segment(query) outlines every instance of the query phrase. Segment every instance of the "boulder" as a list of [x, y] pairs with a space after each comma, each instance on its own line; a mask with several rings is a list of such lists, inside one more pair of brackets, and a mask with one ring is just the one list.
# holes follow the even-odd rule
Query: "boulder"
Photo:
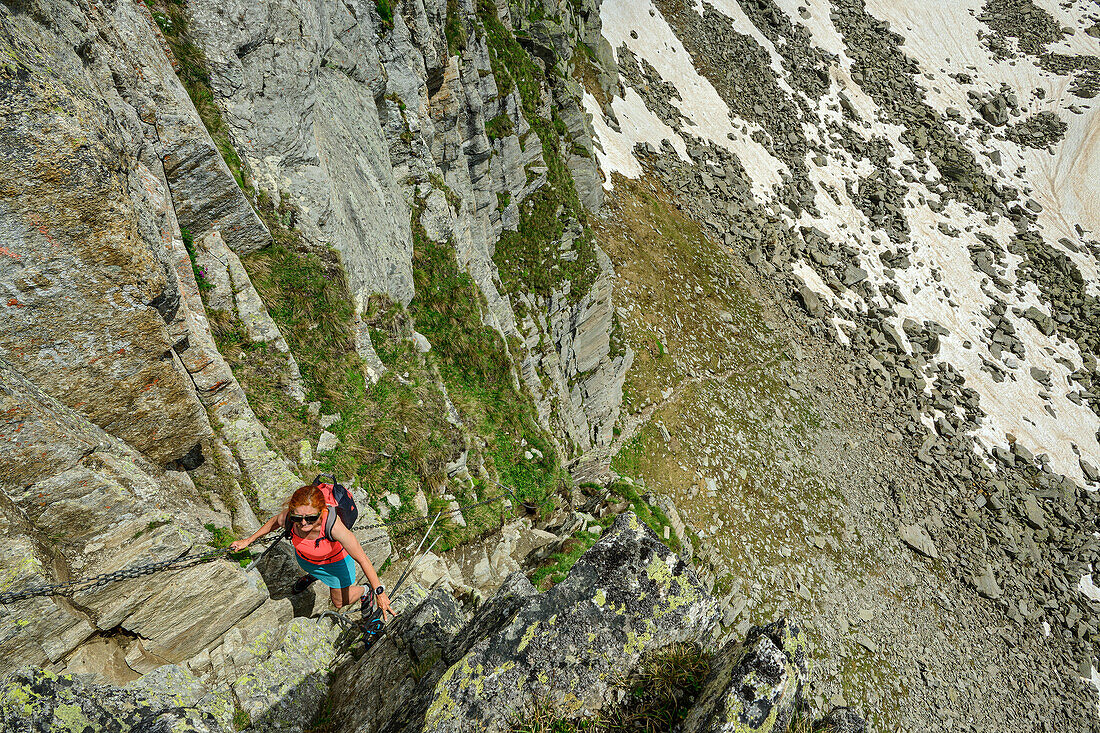
[[558, 540], [557, 535], [531, 527], [529, 520], [521, 519], [502, 526], [498, 541], [484, 543], [472, 560], [467, 560], [465, 564], [466, 575], [471, 578], [473, 585], [487, 593], [491, 593], [511, 574], [520, 570], [527, 556], [541, 548], [545, 547]]
[[[298, 617], [287, 624], [269, 626], [247, 644], [234, 648], [234, 657], [241, 666], [238, 674], [225, 676], [232, 666], [221, 666], [201, 679], [184, 666], [165, 665], [124, 686], [96, 683], [87, 678], [29, 669], [17, 670], [4, 679], [0, 688], [0, 722], [4, 730], [21, 731], [87, 730], [116, 732], [141, 731], [204, 733], [229, 733], [240, 728], [246, 718], [249, 731], [304, 731], [312, 725], [328, 692], [329, 668], [336, 655], [335, 645], [339, 629], [329, 622]], [[208, 664], [215, 655], [203, 652], [200, 658]], [[203, 666], [193, 659], [187, 666]]]
[[996, 599], [1001, 596], [1002, 590], [995, 578], [992, 567], [986, 565], [983, 572], [979, 575], [975, 575], [972, 579], [973, 584], [979, 594], [984, 597], [990, 599]]
[[801, 305], [811, 316], [820, 317], [825, 313], [820, 298], [817, 293], [804, 284], [800, 284], [795, 295]]
[[903, 527], [900, 532], [900, 538], [905, 544], [915, 551], [934, 560], [939, 557], [935, 544], [925, 528], [919, 524], [914, 524]]
[[605, 705], [618, 680], [630, 673], [645, 654], [672, 644], [708, 638], [718, 622], [717, 602], [710, 597], [694, 572], [657, 539], [656, 535], [631, 512], [619, 516], [609, 531], [580, 558], [566, 579], [544, 594], [529, 596], [510, 621], [476, 644], [444, 673], [431, 691], [421, 729], [443, 733], [465, 731], [508, 731], [517, 714], [541, 699], [559, 716], [576, 717], [594, 713]]
[[336, 449], [340, 442], [338, 437], [334, 434], [324, 429], [319, 437], [317, 444], [317, 453], [320, 454], [328, 453]]
[[808, 706], [802, 695], [808, 680], [807, 640], [801, 629], [783, 618], [766, 626], [752, 628], [743, 642], [729, 642], [716, 656], [711, 665], [712, 670], [696, 702], [683, 722], [683, 733], [784, 733], [794, 717], [808, 713]]

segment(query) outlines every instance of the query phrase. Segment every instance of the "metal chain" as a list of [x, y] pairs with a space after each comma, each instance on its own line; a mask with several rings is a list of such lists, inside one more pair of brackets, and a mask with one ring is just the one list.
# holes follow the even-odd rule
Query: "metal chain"
[[191, 547], [176, 558], [136, 566], [73, 581], [42, 586], [0, 594], [0, 604], [5, 604], [34, 597], [50, 595], [62, 595], [104, 586], [112, 582], [140, 577], [164, 571], [182, 569], [211, 561], [226, 554], [228, 549], [214, 549], [194, 556], [190, 556]]
[[[120, 580], [131, 579], [166, 571], [183, 569], [212, 561], [230, 553], [228, 548], [213, 549], [193, 556], [189, 554], [192, 548], [188, 548], [184, 553], [172, 559], [159, 561], [63, 583], [44, 585], [13, 592], [0, 593], [0, 605], [36, 597], [55, 595], [67, 595], [83, 590], [91, 590]], [[425, 522], [429, 517], [416, 517], [409, 519], [393, 520], [355, 529], [367, 530], [400, 525], [413, 525]], [[492, 503], [505, 498], [505, 493], [494, 497], [462, 506], [451, 508], [440, 513], [446, 517], [463, 511]], [[516, 500], [512, 491], [494, 481], [509, 496]], [[276, 536], [264, 541], [277, 542], [282, 536]], [[384, 538], [389, 535], [378, 535], [367, 542]]]

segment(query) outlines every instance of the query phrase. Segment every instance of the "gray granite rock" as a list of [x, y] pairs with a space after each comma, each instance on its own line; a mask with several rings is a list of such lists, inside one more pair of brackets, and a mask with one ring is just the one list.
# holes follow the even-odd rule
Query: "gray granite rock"
[[920, 524], [914, 524], [903, 527], [900, 532], [900, 537], [902, 541], [912, 549], [925, 556], [934, 559], [938, 558], [939, 554], [933, 541], [926, 529]]
[[384, 92], [384, 72], [379, 62], [379, 19], [372, 3], [335, 4], [319, 0], [302, 5], [281, 0], [216, 2], [203, 0], [188, 3], [189, 31], [206, 56], [216, 101], [223, 109], [234, 144], [251, 169], [257, 185], [277, 203], [291, 204], [299, 213], [298, 225], [310, 241], [330, 246], [340, 253], [352, 294], [358, 301], [380, 291], [405, 304], [412, 298], [410, 213], [397, 185], [375, 99]]
[[[0, 51], [15, 66], [7, 67], [11, 86], [0, 101], [0, 111], [8, 121], [0, 135], [0, 238], [5, 244], [0, 260], [0, 282], [5, 290], [5, 317], [0, 320], [0, 354], [24, 375], [113, 434], [126, 439], [161, 465], [183, 456], [211, 435], [211, 427], [175, 355], [172, 328], [177, 318], [175, 285], [158, 258], [162, 234], [159, 221], [167, 212], [146, 193], [147, 187], [165, 187], [158, 174], [161, 165], [144, 138], [156, 134], [122, 95], [146, 99], [133, 71], [148, 62], [151, 79], [167, 78], [182, 92], [163, 53], [152, 44], [151, 19], [129, 6], [112, 10], [98, 5], [86, 8], [60, 0], [43, 13], [20, 13], [7, 6], [0, 8], [0, 23], [8, 32]], [[98, 63], [86, 64], [76, 52], [86, 36]]]
[[685, 733], [768, 733], [787, 730], [795, 716], [803, 716], [809, 709], [802, 693], [809, 681], [808, 643], [801, 629], [782, 618], [766, 626], [752, 628], [744, 641], [730, 641], [715, 657], [703, 689], [683, 723]]
[[[229, 517], [202, 508], [196, 493], [187, 496], [139, 453], [38, 389], [0, 361], [0, 404], [7, 414], [23, 414], [18, 441], [9, 440], [0, 460], [0, 487], [19, 519], [14, 525], [7, 509], [2, 520], [7, 528], [2, 565], [6, 586], [14, 589], [56, 582], [61, 577], [94, 575], [178, 556], [210, 536], [203, 524], [228, 525]], [[261, 578], [246, 575], [232, 564], [221, 560], [176, 572], [168, 583], [150, 584], [143, 578], [125, 580], [73, 593], [73, 611], [60, 612], [54, 601], [42, 598], [16, 602], [0, 620], [0, 670], [22, 664], [58, 664], [96, 633], [118, 628], [142, 641], [115, 647], [129, 674], [148, 671], [159, 664], [181, 661], [200, 650], [259, 605], [268, 595]], [[45, 535], [60, 543], [48, 548], [40, 541]]]
[[541, 697], [560, 714], [577, 715], [599, 711], [616, 681], [631, 670], [646, 652], [678, 642], [705, 638], [717, 622], [717, 603], [707, 595], [692, 571], [674, 555], [633, 514], [627, 513], [577, 562], [566, 579], [544, 594], [531, 596], [512, 619], [476, 645], [445, 672], [431, 692], [423, 727], [435, 731], [509, 731], [513, 713]]

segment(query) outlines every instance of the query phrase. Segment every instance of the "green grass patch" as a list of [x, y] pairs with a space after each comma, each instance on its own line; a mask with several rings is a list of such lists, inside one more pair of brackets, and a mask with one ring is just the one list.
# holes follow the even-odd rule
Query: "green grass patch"
[[[675, 551], [679, 551], [682, 547], [668, 517], [660, 507], [645, 500], [632, 485], [622, 482], [615, 482], [610, 487], [611, 492], [625, 500], [631, 505], [631, 510], [657, 534], [659, 538]], [[664, 540], [665, 527], [669, 528], [669, 538]]]
[[375, 5], [384, 27], [388, 28], [392, 28], [393, 22], [393, 9], [390, 0], [376, 0]]
[[485, 127], [486, 133], [490, 140], [497, 140], [508, 136], [514, 134], [514, 125], [510, 116], [505, 113], [501, 113], [487, 122]]
[[[561, 551], [552, 555], [546, 564], [536, 569], [530, 576], [531, 583], [543, 591], [565, 580], [569, 572], [584, 553], [595, 544], [599, 537], [595, 534], [590, 532], [579, 532], [564, 544]], [[610, 518], [605, 522], [601, 520], [600, 524], [606, 528], [610, 523]]]
[[239, 706], [236, 706], [233, 717], [233, 725], [235, 730], [240, 731], [249, 727], [252, 722], [248, 712]]
[[[578, 560], [603, 535], [585, 531], [577, 533], [564, 544], [561, 551], [552, 555], [544, 564], [534, 570], [529, 576], [535, 586], [544, 590], [563, 581]], [[656, 533], [658, 537], [677, 553], [681, 548], [680, 542], [666, 514], [657, 505], [648, 503], [629, 483], [617, 482], [609, 486], [609, 501], [613, 496], [628, 501], [632, 511]], [[598, 520], [598, 524], [605, 530], [613, 523], [615, 516], [610, 514]], [[666, 526], [669, 530], [669, 540], [663, 539]], [[594, 487], [581, 487], [590, 489]]]
[[181, 236], [190, 260], [194, 276], [199, 289], [200, 293], [207, 292], [213, 289], [214, 285], [207, 279], [206, 272], [204, 268], [197, 264], [195, 248], [192, 235], [186, 227], [181, 227]]
[[632, 438], [625, 443], [617, 454], [611, 458], [611, 466], [618, 474], [633, 478], [644, 477], [648, 464], [648, 459], [657, 438], [658, 428], [652, 423], [645, 423]]
[[[562, 151], [566, 127], [556, 115], [550, 119], [540, 115], [545, 89], [549, 92], [544, 73], [518, 41], [513, 33], [500, 22], [493, 0], [478, 0], [478, 15], [486, 34], [493, 72], [502, 95], [516, 88], [520, 95], [524, 116], [541, 142], [543, 159], [547, 170], [547, 183], [524, 201], [520, 208], [520, 222], [517, 230], [503, 232], [497, 244], [494, 259], [506, 288], [513, 292], [521, 290], [547, 296], [567, 280], [571, 283], [570, 297], [577, 300], [590, 288], [598, 272], [595, 256], [595, 242]], [[564, 260], [552, 243], [560, 238], [569, 220], [580, 222], [584, 233], [573, 244], [578, 256], [575, 261]]]
[[452, 246], [448, 243], [436, 243], [428, 239], [414, 212], [413, 223], [415, 297], [408, 307], [418, 329], [434, 345], [429, 357], [438, 370], [458, 411], [474, 431], [486, 440], [486, 446], [480, 457], [489, 469], [494, 470], [502, 483], [515, 490], [520, 501], [544, 502], [560, 481], [560, 464], [552, 443], [536, 422], [533, 400], [520, 385], [512, 369], [512, 359], [504, 340], [494, 328], [483, 324], [483, 312], [488, 306], [469, 274], [459, 268]]
[[[232, 529], [224, 527], [219, 527], [211, 523], [207, 523], [203, 526], [210, 534], [210, 538], [206, 544], [215, 549], [226, 549], [236, 538]], [[250, 550], [245, 549], [239, 552], [235, 552], [229, 553], [228, 557], [233, 561], [238, 563], [241, 567], [245, 567], [252, 561], [253, 557]]]
[[459, 54], [466, 48], [467, 40], [466, 30], [462, 20], [458, 0], [447, 0], [447, 12], [444, 31], [449, 53], [453, 55]]

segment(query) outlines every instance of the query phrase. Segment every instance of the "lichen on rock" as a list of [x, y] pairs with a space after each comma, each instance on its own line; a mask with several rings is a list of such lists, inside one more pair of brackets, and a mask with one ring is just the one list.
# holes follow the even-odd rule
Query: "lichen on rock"
[[659, 541], [654, 533], [631, 513], [622, 514], [600, 540], [577, 562], [567, 578], [549, 591], [529, 598], [512, 619], [476, 645], [446, 672], [434, 688], [423, 729], [438, 731], [502, 731], [536, 699], [549, 698], [558, 714], [570, 717], [590, 716], [608, 703], [609, 693], [646, 653], [680, 642], [707, 638], [717, 623], [717, 605], [690, 568]]

